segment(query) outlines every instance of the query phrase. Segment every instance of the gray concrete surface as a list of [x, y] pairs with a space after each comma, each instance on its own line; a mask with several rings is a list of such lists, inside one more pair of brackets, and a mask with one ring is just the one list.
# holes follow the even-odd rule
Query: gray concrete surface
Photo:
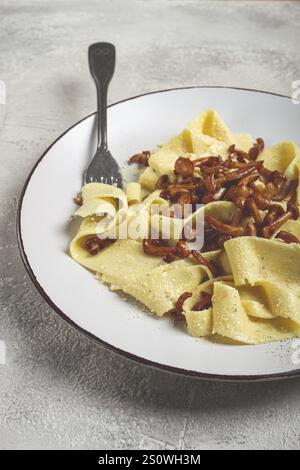
[[42, 448], [109, 449], [120, 448], [165, 449], [248, 448], [299, 449], [300, 380], [250, 384], [215, 383], [188, 379], [140, 366], [99, 347], [72, 329], [47, 306], [31, 284], [21, 263], [15, 237], [15, 216], [18, 197], [26, 176], [37, 159], [52, 140], [73, 123], [95, 109], [94, 87], [88, 73], [86, 53], [87, 46], [98, 39], [115, 42], [118, 52], [117, 70], [110, 91], [110, 102], [152, 90], [195, 84], [226, 85], [257, 88], [291, 95], [291, 82], [300, 78], [300, 2], [189, 1], [179, 0], [26, 1], [0, 0], [0, 78], [7, 83], [7, 111], [4, 128], [0, 130], [0, 170], [1, 218], [0, 238], [1, 272], [0, 340], [5, 341], [7, 349], [6, 365], [0, 365], [0, 448]]

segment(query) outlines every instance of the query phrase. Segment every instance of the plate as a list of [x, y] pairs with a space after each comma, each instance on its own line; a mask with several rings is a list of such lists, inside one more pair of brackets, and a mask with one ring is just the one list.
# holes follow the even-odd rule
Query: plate
[[[51, 307], [67, 321], [94, 340], [118, 353], [142, 363], [189, 376], [228, 380], [254, 380], [294, 376], [299, 375], [299, 339], [255, 346], [222, 344], [205, 339], [192, 338], [181, 329], [174, 327], [169, 319], [158, 319], [146, 313], [136, 304], [100, 284], [90, 272], [73, 261], [68, 254], [68, 246], [74, 231], [74, 223], [70, 220], [74, 209], [73, 196], [81, 189], [82, 173], [95, 149], [95, 113], [85, 118], [61, 135], [44, 153], [34, 167], [26, 182], [20, 199], [17, 226], [19, 245], [25, 266], [34, 284]], [[141, 150], [153, 148], [181, 130], [195, 115], [206, 108], [214, 108], [234, 132], [249, 132], [255, 137], [263, 137], [268, 146], [283, 140], [293, 140], [300, 144], [300, 106], [293, 104], [290, 98], [261, 91], [219, 87], [193, 87], [167, 90], [145, 94], [119, 102], [109, 107], [108, 114], [110, 150], [121, 166], [133, 154]]]

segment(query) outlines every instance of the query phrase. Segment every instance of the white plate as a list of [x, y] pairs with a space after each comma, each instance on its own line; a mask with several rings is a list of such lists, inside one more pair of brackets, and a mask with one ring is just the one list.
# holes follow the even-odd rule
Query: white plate
[[[216, 379], [249, 380], [300, 375], [300, 370], [294, 360], [297, 344], [294, 340], [255, 346], [237, 346], [215, 343], [205, 339], [195, 339], [174, 326], [168, 319], [157, 319], [144, 313], [133, 303], [124, 300], [97, 281], [90, 272], [73, 261], [67, 254], [73, 228], [67, 224], [74, 209], [72, 198], [81, 188], [82, 173], [95, 147], [95, 115], [93, 114], [76, 124], [56, 140], [44, 153], [33, 169], [25, 185], [19, 205], [18, 224], [18, 237], [23, 260], [33, 282], [51, 307], [73, 325], [100, 343], [119, 353], [143, 363], [183, 374]], [[134, 153], [140, 150], [152, 148], [177, 133], [199, 112], [207, 107], [216, 109], [234, 132], [249, 132], [255, 137], [263, 137], [268, 145], [290, 139], [300, 144], [300, 106], [293, 104], [289, 98], [259, 91], [218, 87], [192, 87], [156, 92], [125, 100], [110, 107], [108, 113], [110, 149], [121, 165]]]

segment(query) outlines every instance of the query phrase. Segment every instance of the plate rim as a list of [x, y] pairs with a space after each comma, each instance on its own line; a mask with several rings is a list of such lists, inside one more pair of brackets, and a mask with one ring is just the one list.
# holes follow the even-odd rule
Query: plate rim
[[[58, 136], [46, 149], [38, 159], [32, 168], [27, 177], [21, 191], [18, 203], [16, 218], [16, 227], [17, 241], [22, 261], [31, 281], [41, 296], [51, 308], [56, 313], [71, 326], [97, 344], [115, 353], [142, 365], [169, 372], [186, 377], [196, 378], [205, 380], [235, 382], [252, 382], [283, 379], [294, 378], [300, 376], [300, 369], [296, 369], [291, 371], [269, 374], [247, 375], [233, 375], [213, 374], [200, 372], [159, 363], [142, 357], [119, 348], [107, 342], [80, 326], [75, 322], [56, 305], [38, 281], [27, 257], [22, 237], [21, 220], [23, 201], [27, 188], [34, 173], [40, 163], [52, 147], [72, 129], [98, 112], [92, 112], [75, 123]], [[228, 86], [216, 86], [196, 85], [192, 86], [176, 87], [143, 93], [120, 100], [109, 105], [108, 108], [118, 105], [118, 104], [149, 95], [179, 90], [194, 89], [223, 89], [247, 91], [272, 95], [292, 100], [290, 96], [263, 90], [248, 88]]]

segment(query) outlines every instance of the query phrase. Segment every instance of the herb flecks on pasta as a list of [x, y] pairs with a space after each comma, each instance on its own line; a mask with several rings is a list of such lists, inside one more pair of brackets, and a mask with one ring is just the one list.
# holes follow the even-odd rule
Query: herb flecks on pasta
[[[180, 134], [173, 137], [153, 151], [146, 150], [132, 156], [128, 163], [138, 165], [141, 171], [138, 181], [128, 183], [123, 191], [115, 187], [97, 183], [86, 184], [76, 201], [79, 206], [74, 214], [82, 218], [80, 227], [70, 246], [71, 256], [79, 263], [97, 273], [98, 279], [114, 290], [120, 290], [136, 298], [158, 316], [168, 315], [185, 322], [188, 333], [196, 337], [216, 335], [242, 343], [255, 344], [276, 341], [300, 335], [300, 226], [299, 215], [300, 193], [299, 185], [300, 163], [300, 151], [296, 144], [288, 141], [267, 148], [261, 136], [254, 141], [250, 134], [233, 134], [214, 110], [207, 110], [193, 119]], [[204, 242], [201, 249], [192, 248], [191, 242], [197, 235], [194, 221], [200, 219], [204, 225]], [[187, 216], [182, 209], [188, 204], [192, 212]], [[156, 214], [151, 211], [154, 205], [160, 209]], [[166, 225], [171, 229], [166, 238]], [[152, 228], [157, 237], [152, 238]]]

